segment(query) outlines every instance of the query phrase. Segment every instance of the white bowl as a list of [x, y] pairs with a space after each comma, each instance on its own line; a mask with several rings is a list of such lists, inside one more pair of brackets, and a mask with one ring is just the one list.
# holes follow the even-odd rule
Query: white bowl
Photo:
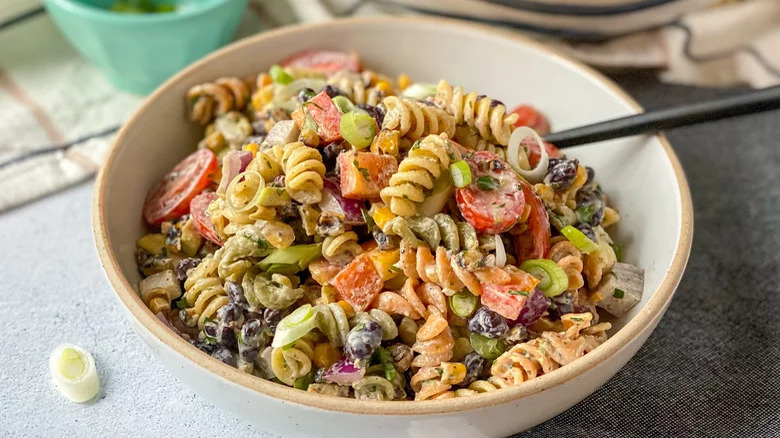
[[391, 74], [406, 73], [416, 80], [434, 82], [441, 78], [498, 99], [510, 105], [532, 103], [549, 115], [556, 130], [640, 111], [639, 106], [610, 81], [594, 71], [524, 38], [479, 26], [438, 19], [369, 18], [285, 28], [240, 41], [192, 65], [159, 88], [121, 130], [97, 181], [93, 218], [97, 248], [108, 277], [136, 329], [171, 372], [205, 398], [269, 431], [285, 436], [395, 437], [404, 435], [420, 437], [447, 436], [454, 437], [505, 436], [539, 424], [574, 405], [602, 385], [636, 353], [660, 320], [679, 282], [689, 254], [692, 235], [692, 208], [688, 186], [677, 158], [663, 136], [634, 137], [568, 150], [569, 154], [594, 167], [600, 183], [623, 216], [614, 237], [625, 246], [625, 259], [646, 269], [644, 299], [628, 315], [616, 320], [611, 339], [578, 361], [516, 387], [473, 397], [427, 402], [369, 402], [329, 397], [297, 390], [253, 377], [206, 355], [166, 328], [145, 306], [135, 290], [139, 277], [134, 257], [135, 241], [143, 233], [141, 212], [146, 192], [176, 163], [193, 150], [203, 130], [187, 121], [184, 95], [189, 87], [224, 75], [241, 76], [262, 71], [290, 53], [313, 47], [357, 50], [368, 67]]

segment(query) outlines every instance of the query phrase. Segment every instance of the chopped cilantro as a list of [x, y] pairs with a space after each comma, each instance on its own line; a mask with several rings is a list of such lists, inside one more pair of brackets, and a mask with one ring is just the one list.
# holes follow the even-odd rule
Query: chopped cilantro
[[621, 299], [624, 297], [625, 293], [623, 290], [615, 288], [617, 289], [614, 290], [613, 297], [620, 299]]
[[356, 158], [354, 161], [353, 159], [353, 164], [357, 170], [361, 173], [361, 174], [365, 181], [370, 181], [371, 177], [369, 170], [366, 168], [360, 167], [359, 163]]
[[575, 213], [579, 221], [583, 223], [591, 223], [593, 216], [595, 212], [595, 205], [588, 205], [584, 206], [581, 206], [575, 209]]
[[496, 189], [499, 187], [499, 183], [497, 179], [491, 176], [482, 176], [476, 179], [476, 183], [479, 188], [484, 191], [491, 191]]
[[385, 376], [387, 380], [392, 382], [396, 380], [398, 376], [398, 373], [395, 367], [392, 363], [388, 361], [384, 364], [385, 372]]
[[395, 272], [398, 273], [402, 272], [402, 269], [397, 266], [393, 265], [391, 265], [389, 269], [390, 269], [391, 272]]
[[579, 317], [573, 317], [570, 319], [576, 322], [582, 322], [583, 320], [583, 318]]
[[614, 251], [618, 262], [622, 262], [623, 260], [623, 246], [618, 244], [613, 244], [611, 245]]
[[522, 290], [519, 291], [515, 290], [510, 290], [508, 293], [511, 295], [517, 295], [529, 297], [529, 292]]
[[367, 227], [368, 231], [371, 232], [376, 228], [376, 224], [374, 221], [372, 217], [367, 210], [363, 207], [361, 207], [361, 211], [362, 215]]
[[418, 141], [415, 141], [411, 148], [411, 150], [415, 150], [419, 148], [420, 140], [416, 140]]
[[188, 307], [188, 304], [185, 297], [182, 296], [176, 303], [176, 307], [179, 309], [184, 309]]
[[268, 242], [261, 238], [259, 238], [255, 239], [250, 236], [248, 236], [244, 234], [243, 237], [252, 242], [259, 248], [264, 250], [268, 249], [272, 248], [271, 247]]

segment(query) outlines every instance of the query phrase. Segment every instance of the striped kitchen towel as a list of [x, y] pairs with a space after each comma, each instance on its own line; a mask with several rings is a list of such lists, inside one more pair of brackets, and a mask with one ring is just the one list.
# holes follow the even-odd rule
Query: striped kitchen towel
[[[339, 0], [251, 0], [237, 38], [269, 28], [300, 22], [323, 21], [345, 16], [430, 14], [471, 20], [512, 29], [529, 34], [597, 67], [620, 68], [656, 68], [664, 81], [705, 86], [726, 86], [741, 83], [762, 87], [780, 83], [780, 0]], [[140, 103], [141, 98], [114, 89], [98, 70], [83, 61], [61, 36], [41, 7], [39, 0], [0, 0], [0, 212], [91, 177], [99, 167], [116, 130]]]

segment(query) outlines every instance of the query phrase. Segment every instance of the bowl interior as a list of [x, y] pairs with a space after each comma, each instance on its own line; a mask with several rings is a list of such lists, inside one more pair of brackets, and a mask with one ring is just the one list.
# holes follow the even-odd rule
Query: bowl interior
[[[208, 58], [172, 79], [154, 94], [124, 128], [106, 166], [98, 195], [98, 215], [102, 215], [109, 245], [127, 282], [135, 287], [139, 279], [134, 257], [135, 242], [142, 232], [141, 209], [147, 192], [175, 164], [194, 149], [204, 129], [187, 121], [185, 95], [188, 87], [226, 75], [239, 77], [264, 71], [290, 53], [309, 48], [353, 49], [359, 53], [365, 66], [392, 75], [406, 73], [417, 81], [436, 82], [441, 78], [500, 100], [510, 106], [530, 102], [550, 117], [555, 130], [637, 112], [637, 108], [616, 89], [596, 75], [538, 46], [473, 27], [463, 26], [446, 21], [382, 19], [365, 21], [355, 20], [283, 30], [241, 42]], [[656, 292], [672, 265], [680, 240], [684, 217], [680, 191], [688, 192], [683, 177], [675, 173], [673, 162], [658, 137], [634, 137], [570, 149], [566, 153], [595, 168], [597, 178], [612, 204], [621, 212], [622, 220], [613, 232], [616, 242], [624, 245], [624, 260], [644, 268], [646, 276], [643, 300], [629, 314], [614, 320], [616, 332], [640, 313]], [[656, 306], [655, 313], [661, 313], [663, 306]], [[672, 295], [668, 289], [664, 302]]]

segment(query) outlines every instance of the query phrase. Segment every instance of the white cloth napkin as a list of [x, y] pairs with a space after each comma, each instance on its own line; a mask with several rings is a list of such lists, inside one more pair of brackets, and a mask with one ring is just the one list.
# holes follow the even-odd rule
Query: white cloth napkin
[[[649, 2], [645, 0], [552, 0], [546, 1], [468, 0], [251, 0], [237, 39], [269, 28], [300, 22], [324, 21], [344, 16], [430, 14], [469, 19], [512, 28], [527, 33], [596, 66], [614, 68], [658, 68], [662, 81], [711, 86], [724, 86], [742, 83], [763, 87], [780, 83], [780, 0], [755, 0], [720, 2], [713, 0], [673, 0]], [[86, 63], [64, 39], [40, 6], [40, 0], [0, 0], [0, 212], [91, 177], [99, 167], [116, 130], [140, 103], [142, 98], [115, 90], [97, 69]]]

